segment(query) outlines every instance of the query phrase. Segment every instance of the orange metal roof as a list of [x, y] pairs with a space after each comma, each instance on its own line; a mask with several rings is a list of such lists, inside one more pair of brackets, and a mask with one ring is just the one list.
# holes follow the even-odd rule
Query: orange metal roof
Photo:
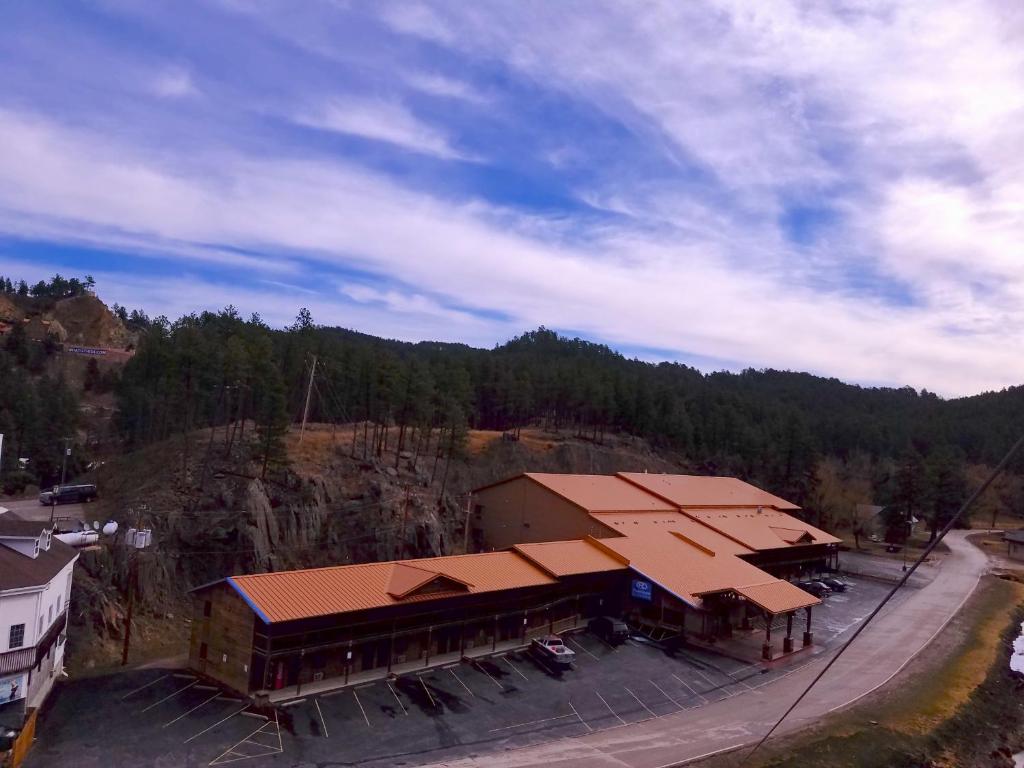
[[699, 594], [734, 589], [738, 586], [764, 583], [773, 577], [734, 555], [710, 554], [670, 532], [660, 535], [603, 539], [599, 543], [628, 558], [631, 568], [692, 605], [700, 606]]
[[712, 528], [677, 511], [663, 513], [595, 513], [591, 516], [624, 536], [643, 536], [667, 531], [680, 533], [700, 546], [707, 548], [719, 554], [751, 554], [754, 550], [716, 531]]
[[740, 507], [731, 509], [715, 508], [687, 508], [683, 513], [756, 551], [788, 547], [799, 543], [803, 533], [809, 534], [812, 539], [809, 544], [839, 543], [841, 540], [784, 512], [764, 507]]
[[663, 511], [674, 510], [674, 505], [659, 498], [616, 476], [607, 475], [554, 474], [542, 473], [525, 473], [525, 476], [549, 489], [553, 492], [588, 511]]
[[819, 604], [821, 600], [806, 592], [790, 582], [777, 580], [763, 584], [736, 588], [736, 592], [770, 613], [777, 614], [795, 610]]
[[418, 569], [434, 574], [419, 585], [442, 575], [466, 585], [469, 594], [552, 584], [556, 580], [518, 553], [510, 551], [381, 563], [373, 563], [231, 577], [227, 579], [267, 622], [279, 622], [376, 608], [426, 599], [451, 596], [453, 591], [398, 599], [389, 593], [397, 569], [402, 572], [396, 580], [406, 588], [412, 582], [407, 571]]
[[521, 544], [515, 545], [514, 549], [543, 569], [554, 576], [561, 576], [626, 569], [626, 565], [621, 561], [587, 540], [565, 541]]
[[620, 472], [617, 476], [651, 492], [679, 507], [766, 506], [782, 509], [800, 509], [796, 505], [736, 478], [729, 477], [657, 474]]

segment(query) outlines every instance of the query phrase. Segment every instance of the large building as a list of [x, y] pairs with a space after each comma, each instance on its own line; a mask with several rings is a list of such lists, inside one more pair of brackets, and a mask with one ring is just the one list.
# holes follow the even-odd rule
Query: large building
[[3, 510], [0, 516], [0, 725], [17, 730], [29, 712], [41, 706], [62, 671], [67, 629], [67, 609], [70, 597], [74, 564], [78, 556], [76, 550], [53, 537], [53, 523], [24, 520], [15, 513]]
[[796, 506], [734, 478], [620, 474], [615, 476], [523, 475], [476, 490], [472, 527], [477, 554], [231, 577], [196, 589], [190, 653], [191, 668], [239, 692], [279, 700], [322, 689], [520, 647], [537, 635], [582, 627], [592, 615], [618, 615], [659, 636], [711, 643], [761, 626], [764, 658], [774, 657], [773, 626], [783, 631], [782, 653], [794, 651], [793, 622], [799, 612], [806, 621], [802, 644], [812, 643], [811, 611], [820, 601], [785, 579], [798, 574], [835, 565], [838, 539], [793, 517]]

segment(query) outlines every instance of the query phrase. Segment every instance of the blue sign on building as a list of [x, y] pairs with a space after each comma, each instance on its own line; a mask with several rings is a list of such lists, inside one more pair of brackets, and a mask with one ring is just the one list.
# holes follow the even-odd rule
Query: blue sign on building
[[652, 600], [652, 587], [651, 583], [643, 580], [635, 579], [632, 582], [631, 595], [635, 598], [650, 601]]

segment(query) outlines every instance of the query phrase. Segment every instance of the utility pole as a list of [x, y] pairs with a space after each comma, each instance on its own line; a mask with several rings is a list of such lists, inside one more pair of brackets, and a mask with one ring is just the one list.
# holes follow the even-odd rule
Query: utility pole
[[469, 534], [470, 518], [472, 507], [472, 492], [469, 492], [467, 496], [466, 511], [464, 530], [464, 553], [469, 554]]
[[140, 529], [141, 517], [141, 512], [146, 509], [146, 505], [141, 505], [140, 509], [135, 516], [135, 526], [127, 531], [125, 537], [125, 544], [131, 548], [129, 555], [129, 571], [127, 589], [127, 601], [126, 622], [122, 655], [122, 667], [127, 665], [130, 646], [134, 593], [138, 576], [138, 558], [139, 552], [151, 543], [152, 533], [150, 529]]
[[299, 443], [302, 443], [305, 428], [307, 420], [316, 367], [317, 363], [317, 356], [313, 355], [309, 379], [300, 430], [300, 434]]
[[73, 439], [70, 437], [64, 437], [63, 439], [64, 447], [62, 460], [61, 479], [60, 484], [62, 487], [65, 483], [66, 477], [66, 469], [67, 459], [71, 452], [71, 449], [68, 444]]
[[[2, 475], [3, 466], [2, 462], [3, 458], [3, 448], [4, 434], [0, 432], [0, 475]], [[2, 485], [0, 485], [0, 488], [2, 488]]]

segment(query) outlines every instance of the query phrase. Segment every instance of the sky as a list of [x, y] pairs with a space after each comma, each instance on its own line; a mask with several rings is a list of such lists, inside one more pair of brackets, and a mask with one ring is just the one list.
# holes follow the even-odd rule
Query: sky
[[1003, 0], [611, 1], [347, 2], [343, 0], [218, 0], [153, 3], [107, 0], [84, 3], [15, 1], [5, 5], [0, 51], [0, 274], [27, 279], [92, 274], [104, 300], [170, 317], [230, 305], [284, 327], [306, 306], [317, 322], [405, 340], [433, 339], [489, 346], [541, 325], [613, 346], [631, 357], [685, 361], [704, 370], [758, 368], [802, 370], [868, 385], [909, 386], [956, 397], [1024, 382], [1024, 5]]

